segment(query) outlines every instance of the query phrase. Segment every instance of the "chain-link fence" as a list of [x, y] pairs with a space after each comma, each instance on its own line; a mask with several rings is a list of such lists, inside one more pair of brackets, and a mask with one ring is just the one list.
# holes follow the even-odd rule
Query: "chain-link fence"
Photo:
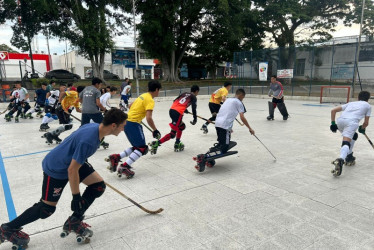
[[[235, 84], [241, 86], [247, 86], [250, 93], [259, 94], [265, 94], [267, 93], [271, 75], [276, 75], [278, 70], [289, 69], [293, 69], [293, 78], [285, 79], [279, 79], [283, 85], [285, 90], [285, 94], [290, 95], [319, 96], [321, 87], [326, 85], [337, 86], [341, 85], [354, 87], [355, 96], [362, 89], [374, 92], [374, 42], [363, 40], [361, 43], [358, 63], [356, 66], [356, 53], [358, 49], [358, 38], [354, 37], [349, 37], [318, 45], [310, 46], [305, 45], [301, 46], [258, 50], [254, 51], [243, 51], [234, 53], [234, 62], [232, 66], [232, 70]], [[267, 75], [267, 81], [259, 81], [259, 66], [260, 62], [268, 62]], [[355, 66], [357, 70], [355, 83], [353, 86], [353, 80], [355, 72]]]

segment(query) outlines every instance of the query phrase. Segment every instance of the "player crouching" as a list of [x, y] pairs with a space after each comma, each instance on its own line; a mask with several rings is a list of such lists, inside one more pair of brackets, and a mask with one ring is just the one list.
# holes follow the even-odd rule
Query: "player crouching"
[[218, 143], [214, 144], [209, 150], [206, 154], [199, 154], [198, 156], [193, 158], [197, 163], [195, 167], [199, 172], [203, 172], [205, 170], [205, 166], [209, 167], [213, 167], [216, 159], [230, 155], [236, 154], [238, 151], [228, 151], [234, 147], [237, 143], [233, 141], [230, 142], [231, 134], [232, 127], [236, 117], [239, 113], [241, 120], [249, 130], [249, 131], [253, 136], [256, 132], [251, 128], [246, 119], [244, 115], [246, 110], [242, 101], [245, 96], [245, 91], [242, 89], [238, 89], [236, 92], [235, 97], [229, 98], [224, 102], [219, 111], [216, 118], [215, 125], [218, 139]]

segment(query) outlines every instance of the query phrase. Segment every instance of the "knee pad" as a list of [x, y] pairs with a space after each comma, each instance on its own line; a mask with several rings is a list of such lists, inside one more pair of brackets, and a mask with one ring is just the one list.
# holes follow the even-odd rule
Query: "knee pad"
[[185, 123], [182, 122], [178, 127], [180, 131], [181, 131], [185, 130], [186, 126]]
[[171, 130], [170, 135], [171, 140], [172, 139], [176, 137], [176, 131], [175, 130]]
[[45, 117], [46, 115], [49, 119], [50, 118], [52, 117], [51, 113], [46, 113]]
[[133, 151], [137, 150], [141, 152], [143, 156], [147, 154], [149, 150], [148, 146], [146, 145], [139, 147], [133, 147]]
[[41, 219], [45, 219], [49, 217], [55, 212], [56, 208], [55, 206], [51, 206], [41, 201], [38, 201], [40, 202], [34, 204], [34, 207], [37, 207], [39, 210], [40, 214], [39, 214]]
[[347, 141], [343, 141], [342, 144], [342, 148], [345, 144], [346, 145], [350, 148], [350, 142]]
[[172, 128], [170, 129], [175, 131], [178, 130], [178, 127], [172, 123], [169, 123], [169, 126]]
[[104, 193], [106, 188], [106, 183], [105, 185], [104, 181], [100, 181], [102, 182], [99, 182], [92, 184], [88, 186], [87, 187], [84, 193], [84, 195], [90, 197], [94, 198], [98, 198]]
[[74, 124], [65, 124], [64, 127], [65, 131], [68, 130], [72, 129], [73, 125]]
[[52, 118], [55, 120], [59, 119], [58, 118], [56, 114], [55, 114], [51, 116], [53, 117]]
[[358, 133], [356, 131], [352, 139], [356, 141], [358, 138]]

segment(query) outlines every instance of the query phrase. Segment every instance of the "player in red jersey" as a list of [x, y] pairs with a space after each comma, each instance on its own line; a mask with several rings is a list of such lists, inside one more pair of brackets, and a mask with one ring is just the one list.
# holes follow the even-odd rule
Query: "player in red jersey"
[[174, 101], [169, 111], [169, 114], [172, 120], [170, 124], [171, 130], [169, 134], [167, 134], [162, 138], [158, 140], [154, 141], [149, 144], [150, 148], [151, 154], [157, 154], [157, 148], [162, 144], [171, 139], [176, 138], [174, 146], [174, 151], [176, 152], [184, 150], [184, 144], [180, 141], [181, 135], [182, 137], [182, 132], [186, 127], [185, 123], [182, 120], [184, 113], [188, 113], [187, 107], [192, 106], [193, 121], [189, 122], [193, 125], [195, 125], [197, 121], [196, 108], [197, 96], [199, 92], [199, 86], [195, 85], [191, 87], [191, 93], [186, 92], [179, 95]]

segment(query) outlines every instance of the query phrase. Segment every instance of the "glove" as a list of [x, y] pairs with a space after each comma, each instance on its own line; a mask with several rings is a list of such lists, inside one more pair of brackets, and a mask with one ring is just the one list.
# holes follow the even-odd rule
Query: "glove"
[[195, 116], [192, 122], [191, 120], [190, 122], [193, 126], [194, 125], [197, 123], [197, 118]]
[[69, 112], [71, 114], [74, 108], [69, 108], [68, 110], [68, 114]]
[[365, 130], [367, 129], [361, 127], [363, 126], [361, 124], [358, 129], [358, 132], [364, 134], [365, 134]]
[[49, 100], [47, 98], [45, 101], [45, 105], [49, 105]]
[[74, 212], [80, 213], [85, 211], [88, 207], [88, 203], [87, 200], [81, 197], [80, 193], [76, 194], [73, 194], [73, 199], [71, 203], [71, 210]]
[[332, 121], [330, 126], [330, 130], [334, 133], [336, 133], [336, 132], [338, 128], [335, 122], [336, 121]]
[[157, 140], [161, 138], [161, 134], [157, 129], [155, 130], [154, 130], [152, 134], [153, 134], [153, 138], [157, 139]]
[[189, 114], [190, 112], [186, 109], [184, 112], [184, 113]]

